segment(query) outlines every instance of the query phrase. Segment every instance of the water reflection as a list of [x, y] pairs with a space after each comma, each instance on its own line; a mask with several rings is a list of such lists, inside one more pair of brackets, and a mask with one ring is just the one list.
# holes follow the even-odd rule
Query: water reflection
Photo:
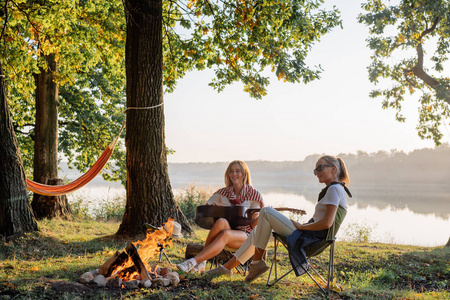
[[[350, 189], [354, 197], [349, 199], [349, 203], [362, 209], [368, 207], [374, 207], [381, 210], [390, 207], [394, 210], [399, 210], [408, 209], [414, 213], [423, 214], [434, 214], [439, 218], [446, 220], [450, 220], [450, 186], [427, 184], [416, 185], [400, 184], [392, 185], [382, 184], [351, 184]], [[310, 178], [305, 177], [300, 180], [296, 179], [291, 181], [286, 181], [280, 182], [272, 180], [254, 180], [256, 188], [262, 193], [267, 193], [291, 194], [302, 196], [311, 201], [315, 202], [320, 191], [324, 186]], [[184, 188], [194, 182], [192, 177], [188, 178], [176, 177], [171, 179], [173, 188]], [[194, 181], [197, 186], [216, 186], [218, 182], [222, 182], [223, 178], [198, 178]]]
[[[352, 236], [351, 230], [355, 228], [355, 224], [362, 225], [371, 230], [370, 241], [375, 242], [401, 244], [421, 246], [440, 246], [446, 243], [450, 235], [450, 220], [439, 217], [435, 213], [425, 214], [419, 214], [414, 212], [408, 208], [394, 208], [391, 206], [380, 208], [370, 205], [366, 205], [362, 208], [359, 204], [349, 202], [349, 207], [347, 216], [342, 226], [338, 235], [338, 240], [347, 240]], [[263, 193], [264, 200], [267, 205], [275, 207], [282, 207], [286, 206], [290, 207], [303, 209], [307, 211], [307, 215], [301, 220], [305, 221], [311, 217], [314, 210], [315, 202], [300, 195], [284, 193]]]
[[[450, 236], [450, 212], [449, 195], [445, 190], [441, 191], [432, 186], [418, 188], [402, 187], [381, 188], [377, 186], [352, 186], [351, 191], [355, 197], [349, 199], [349, 212], [344, 223], [341, 228], [338, 238], [342, 240], [348, 238], [349, 234], [345, 233], [357, 224], [362, 225], [371, 229], [371, 241], [376, 242], [414, 245], [421, 246], [437, 246], [444, 245]], [[266, 205], [276, 207], [287, 207], [305, 209], [308, 215], [299, 218], [299, 221], [306, 221], [312, 216], [318, 193], [324, 186], [314, 183], [300, 185], [257, 185], [258, 190], [263, 194]], [[77, 197], [91, 199], [92, 203], [99, 203], [99, 199], [106, 201], [115, 197], [125, 197], [125, 189], [121, 186], [99, 186], [91, 184], [69, 196], [69, 201]], [[194, 185], [208, 187], [213, 190], [219, 187], [215, 182], [197, 180]], [[185, 190], [190, 183], [176, 183], [172, 183], [175, 193]], [[221, 182], [218, 178], [216, 182]]]

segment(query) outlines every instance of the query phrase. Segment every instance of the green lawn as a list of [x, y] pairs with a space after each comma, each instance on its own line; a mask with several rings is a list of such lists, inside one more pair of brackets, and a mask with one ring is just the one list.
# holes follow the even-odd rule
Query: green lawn
[[[143, 289], [132, 291], [100, 288], [76, 289], [69, 283], [76, 282], [82, 273], [96, 269], [117, 250], [122, 251], [128, 242], [134, 242], [144, 237], [131, 239], [111, 237], [118, 229], [119, 223], [94, 221], [87, 219], [78, 219], [74, 221], [54, 220], [39, 221], [40, 232], [27, 234], [13, 241], [2, 240], [0, 247], [0, 299], [192, 299], [319, 299], [323, 296], [307, 275], [296, 278], [292, 274], [279, 284], [269, 288], [265, 284], [267, 275], [250, 284], [243, 283], [241, 274], [234, 274], [231, 278], [221, 277], [210, 280], [203, 275], [182, 274], [180, 284], [175, 287]], [[339, 241], [336, 245], [335, 263], [336, 289], [341, 291], [332, 293], [331, 299], [450, 299], [450, 248], [437, 247], [433, 248], [396, 245], [392, 244], [346, 243]], [[184, 260], [184, 250], [188, 242], [202, 243], [208, 231], [197, 229], [195, 236], [174, 239], [174, 244], [166, 250], [172, 262], [176, 263]], [[159, 263], [156, 258], [148, 264], [176, 268], [164, 259]], [[283, 268], [289, 265], [286, 252], [282, 252], [282, 262]], [[314, 264], [321, 266], [328, 255], [322, 254]], [[268, 259], [270, 263], [273, 248], [269, 248]]]

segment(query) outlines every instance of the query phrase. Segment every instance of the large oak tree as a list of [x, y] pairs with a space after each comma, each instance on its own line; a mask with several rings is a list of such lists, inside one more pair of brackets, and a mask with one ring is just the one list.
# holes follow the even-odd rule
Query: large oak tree
[[27, 196], [26, 187], [25, 175], [17, 142], [13, 129], [7, 100], [5, 90], [3, 69], [0, 63], [0, 137], [1, 141], [0, 146], [0, 181], [0, 236], [12, 237], [23, 234], [21, 233], [39, 230], [33, 215], [29, 201]]

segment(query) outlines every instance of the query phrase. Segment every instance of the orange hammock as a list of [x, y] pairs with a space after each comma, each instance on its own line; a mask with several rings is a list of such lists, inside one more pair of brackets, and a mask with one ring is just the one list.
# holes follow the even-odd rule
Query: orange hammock
[[111, 156], [116, 145], [119, 137], [126, 123], [124, 122], [120, 131], [116, 137], [111, 143], [104, 151], [99, 158], [89, 170], [84, 174], [74, 181], [65, 185], [59, 185], [55, 186], [38, 183], [31, 180], [27, 179], [27, 189], [37, 194], [48, 196], [55, 196], [62, 195], [73, 192], [78, 189], [82, 187], [91, 181], [104, 167]]

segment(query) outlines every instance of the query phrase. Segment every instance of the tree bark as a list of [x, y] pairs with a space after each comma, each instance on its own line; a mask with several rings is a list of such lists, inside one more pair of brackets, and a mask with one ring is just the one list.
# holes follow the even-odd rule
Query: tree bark
[[[166, 153], [164, 126], [163, 97], [162, 74], [162, 0], [124, 0], [124, 6], [127, 22], [126, 56], [127, 98], [127, 129], [126, 133], [127, 167], [127, 199], [125, 213], [117, 235], [134, 235], [145, 231], [144, 223], [160, 226], [171, 217], [181, 224], [184, 231], [188, 233], [193, 232], [185, 217], [174, 200], [169, 178]], [[151, 109], [132, 109], [156, 106]]]
[[[32, 205], [33, 210], [37, 219], [48, 218], [62, 217], [63, 218], [72, 218], [73, 212], [68, 202], [66, 195], [56, 196], [47, 196], [36, 194], [34, 194]], [[48, 185], [62, 185], [62, 180], [58, 178], [47, 178], [44, 183]]]
[[26, 232], [37, 231], [38, 227], [35, 219], [27, 196], [26, 179], [20, 155], [16, 138], [14, 132], [6, 97], [2, 65], [0, 65], [0, 166], [0, 235], [11, 237], [20, 235]]
[[[437, 17], [434, 21], [432, 26], [423, 31], [420, 36], [418, 45], [416, 47], [417, 56], [418, 60], [415, 66], [411, 70], [415, 76], [416, 76], [420, 79], [426, 84], [433, 89], [436, 90], [439, 82], [434, 78], [429, 75], [423, 68], [423, 64], [424, 56], [422, 42], [423, 37], [436, 30], [437, 26], [440, 21], [440, 17]], [[445, 101], [450, 105], [450, 91], [447, 91]]]
[[[35, 75], [36, 91], [36, 115], [34, 145], [34, 161], [33, 172], [34, 181], [45, 184], [49, 182], [58, 182], [58, 108], [59, 104], [58, 99], [59, 89], [58, 84], [54, 82], [54, 74], [58, 67], [53, 54], [47, 56], [48, 70], [40, 69], [40, 73]], [[36, 218], [69, 217], [73, 214], [65, 195], [52, 197], [35, 194], [33, 196], [32, 205]]]

